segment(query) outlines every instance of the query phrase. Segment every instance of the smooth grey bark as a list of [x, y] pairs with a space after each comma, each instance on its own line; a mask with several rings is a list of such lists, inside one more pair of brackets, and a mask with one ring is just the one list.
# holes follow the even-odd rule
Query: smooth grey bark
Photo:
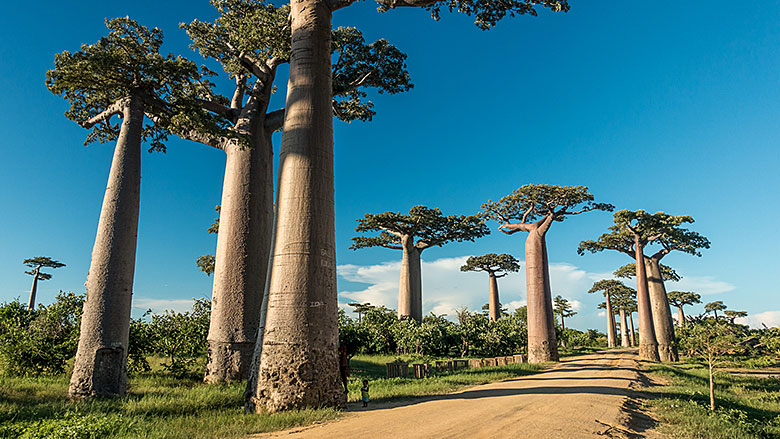
[[33, 310], [35, 305], [37, 289], [37, 285], [39, 276], [39, 270], [42, 268], [39, 266], [35, 269], [35, 273], [33, 277], [33, 280], [29, 297], [27, 309], [29, 310]]
[[497, 278], [494, 272], [489, 272], [489, 317], [491, 321], [497, 321], [500, 317], [500, 306], [498, 289]]
[[649, 293], [648, 288], [647, 275], [644, 261], [643, 246], [638, 235], [636, 235], [635, 244], [635, 253], [637, 288], [637, 304], [639, 323], [639, 358], [643, 360], [654, 361], [659, 361], [658, 344], [656, 339]]
[[677, 305], [678, 313], [678, 323], [680, 327], [684, 327], [685, 325], [685, 317], [682, 305]]
[[637, 345], [635, 337], [636, 332], [635, 330], [633, 318], [633, 312], [632, 312], [628, 315], [630, 327], [630, 336], [631, 346], [635, 346]]
[[[267, 276], [273, 215], [273, 157], [270, 133], [265, 132], [261, 118], [239, 122], [239, 130], [252, 132], [252, 148], [233, 140], [224, 147], [227, 156], [221, 205], [213, 288], [211, 316], [208, 338], [208, 357], [204, 381], [210, 383], [238, 381], [248, 379], [257, 333], [258, 323]], [[253, 127], [241, 127], [241, 122], [257, 125]]]
[[[625, 310], [621, 309], [619, 311], [620, 319], [621, 323], [620, 324], [621, 347], [628, 347], [632, 346], [631, 342], [629, 338], [628, 329], [629, 331], [628, 325], [627, 318]], [[633, 324], [630, 329], [633, 331]]]
[[557, 341], [554, 323], [545, 234], [548, 226], [536, 227], [529, 231], [525, 244], [527, 295], [528, 349], [529, 363], [536, 363], [558, 361]]
[[422, 290], [421, 267], [421, 254], [422, 250], [415, 245], [413, 236], [405, 235], [401, 235], [401, 242], [403, 251], [399, 284], [398, 303], [398, 319], [409, 318], [422, 322]]
[[615, 317], [613, 311], [609, 290], [608, 289], [605, 293], [606, 310], [607, 318], [607, 327], [608, 347], [616, 347]]
[[127, 377], [126, 364], [139, 213], [141, 165], [141, 149], [144, 113], [144, 106], [140, 99], [131, 96], [123, 110], [123, 119], [113, 158], [100, 216], [96, 238], [86, 285], [86, 298], [83, 309], [78, 347], [68, 393], [71, 398], [120, 395], [125, 394]]
[[278, 213], [267, 317], [256, 387], [247, 403], [251, 410], [272, 412], [309, 407], [344, 406], [347, 400], [339, 377], [335, 243], [331, 62], [331, 9], [325, 0], [294, 0], [291, 4], [292, 47], [285, 119], [279, 168], [277, 205]]
[[652, 309], [653, 325], [658, 346], [658, 353], [659, 357], [662, 362], [674, 362], [679, 361], [677, 346], [675, 336], [673, 320], [660, 268], [660, 258], [653, 257], [644, 259], [647, 275], [650, 304]]

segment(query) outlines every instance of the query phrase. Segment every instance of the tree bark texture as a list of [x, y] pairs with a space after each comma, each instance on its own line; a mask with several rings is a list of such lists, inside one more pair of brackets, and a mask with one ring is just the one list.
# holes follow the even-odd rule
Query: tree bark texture
[[680, 327], [684, 327], [685, 325], [685, 317], [682, 304], [677, 306], [678, 310], [678, 323]]
[[[629, 331], [626, 313], [624, 309], [619, 310], [620, 319], [621, 323], [620, 322], [621, 345], [623, 347], [628, 347], [632, 346], [631, 341], [629, 337], [628, 331]], [[631, 326], [631, 331], [633, 331], [633, 323]]]
[[261, 120], [257, 127], [253, 127], [253, 148], [233, 141], [224, 148], [227, 156], [221, 206], [215, 265], [210, 326], [208, 336], [208, 357], [204, 381], [208, 383], [239, 381], [247, 379], [257, 336], [258, 323], [268, 267], [273, 218], [273, 161], [271, 133], [266, 133]]
[[637, 303], [639, 323], [639, 358], [643, 360], [654, 361], [659, 361], [658, 348], [653, 322], [652, 311], [648, 288], [647, 275], [644, 262], [643, 246], [637, 238], [635, 244], [636, 277], [637, 281]]
[[84, 304], [77, 352], [68, 395], [73, 398], [81, 397], [123, 395], [126, 390], [126, 365], [139, 214], [141, 165], [141, 150], [144, 110], [142, 102], [136, 98], [131, 98], [124, 109], [124, 116], [114, 154], [101, 212], [86, 285], [86, 299]]
[[39, 274], [40, 267], [36, 268], [29, 297], [27, 310], [33, 310], [35, 306], [36, 297]]
[[495, 273], [489, 272], [489, 317], [491, 321], [497, 321], [500, 317], [500, 306], [498, 288], [497, 279]]
[[558, 361], [557, 343], [554, 322], [545, 236], [537, 230], [531, 230], [526, 239], [525, 249], [526, 265], [527, 293], [528, 345], [529, 363], [536, 363]]
[[612, 307], [609, 291], [607, 291], [605, 295], [606, 308], [607, 320], [607, 327], [608, 347], [616, 347], [615, 322], [615, 318]]
[[634, 325], [633, 316], [633, 312], [632, 312], [628, 314], [630, 330], [630, 340], [631, 346], [635, 346], [637, 345], [635, 337], [636, 337], [636, 333]]
[[422, 289], [421, 266], [421, 250], [414, 245], [414, 236], [405, 235], [401, 237], [403, 251], [400, 274], [398, 300], [398, 319], [409, 318], [422, 322]]
[[645, 258], [645, 265], [647, 274], [649, 295], [653, 319], [653, 324], [658, 345], [658, 351], [659, 357], [662, 362], [675, 362], [679, 360], [677, 346], [675, 337], [673, 320], [660, 268], [660, 261], [656, 258]]
[[344, 406], [346, 401], [339, 375], [335, 241], [331, 64], [331, 11], [325, 0], [296, 0], [291, 3], [292, 48], [285, 119], [279, 168], [278, 199], [278, 219], [266, 324], [256, 388], [249, 402], [258, 411], [272, 412], [310, 407]]

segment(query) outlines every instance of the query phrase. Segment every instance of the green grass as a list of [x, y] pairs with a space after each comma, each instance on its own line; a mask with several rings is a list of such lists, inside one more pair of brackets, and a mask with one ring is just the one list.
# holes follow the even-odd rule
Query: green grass
[[[243, 437], [249, 434], [280, 430], [330, 420], [338, 417], [340, 412], [333, 409], [306, 410], [272, 415], [243, 414], [243, 401], [244, 383], [212, 386], [203, 384], [198, 379], [177, 379], [157, 374], [132, 377], [129, 381], [127, 395], [119, 398], [67, 402], [68, 376], [25, 378], [0, 377], [0, 438], [38, 439], [169, 438], [226, 438]], [[357, 356], [351, 360], [350, 401], [359, 401], [362, 378], [369, 379], [372, 401], [385, 401], [448, 393], [464, 387], [530, 374], [543, 369], [538, 365], [515, 365], [478, 369], [467, 369], [417, 380], [413, 379], [385, 379], [385, 363], [395, 360], [397, 356]]]
[[664, 378], [668, 384], [647, 389], [657, 398], [650, 402], [659, 418], [661, 431], [673, 438], [696, 439], [767, 439], [780, 437], [780, 379], [773, 379], [746, 377], [736, 377], [721, 372], [716, 375], [715, 395], [717, 408], [714, 413], [709, 410], [708, 376], [707, 370], [701, 366], [690, 364], [653, 364], [646, 369], [652, 374]]
[[540, 372], [545, 365], [533, 364], [513, 364], [502, 366], [474, 369], [461, 369], [456, 372], [437, 374], [422, 379], [386, 378], [386, 364], [399, 358], [410, 363], [425, 362], [432, 362], [432, 359], [409, 356], [399, 356], [357, 355], [350, 360], [349, 402], [360, 401], [360, 389], [363, 379], [369, 379], [371, 400], [375, 402], [407, 399], [423, 396], [446, 394], [466, 387], [514, 378]]

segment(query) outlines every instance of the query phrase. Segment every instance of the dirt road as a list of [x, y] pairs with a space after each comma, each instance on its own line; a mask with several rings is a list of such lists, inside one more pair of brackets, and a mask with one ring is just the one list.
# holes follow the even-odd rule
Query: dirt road
[[631, 388], [638, 384], [636, 350], [611, 350], [600, 353], [567, 358], [554, 367], [542, 373], [511, 380], [473, 387], [456, 393], [395, 403], [375, 404], [366, 409], [350, 404], [348, 415], [339, 420], [316, 426], [253, 436], [253, 438], [317, 439], [334, 438], [379, 438], [383, 439], [400, 438], [559, 438], [564, 439], [587, 438], [647, 438], [645, 430], [651, 423], [647, 417], [633, 409], [636, 392]]

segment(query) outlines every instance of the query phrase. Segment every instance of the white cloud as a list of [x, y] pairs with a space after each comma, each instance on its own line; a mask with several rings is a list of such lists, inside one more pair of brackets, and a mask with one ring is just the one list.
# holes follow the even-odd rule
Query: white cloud
[[155, 299], [144, 297], [139, 297], [137, 296], [133, 298], [133, 314], [141, 314], [148, 309], [152, 309], [152, 313], [160, 313], [166, 310], [171, 310], [182, 313], [184, 312], [191, 311], [194, 299], [179, 300]]
[[771, 327], [780, 326], [780, 311], [766, 311], [754, 315], [750, 315], [744, 318], [739, 318], [735, 320], [735, 322], [748, 325], [754, 328], [763, 328], [762, 324]]
[[598, 317], [602, 317], [602, 318], [606, 317], [606, 312], [604, 311], [599, 311], [597, 314]]
[[668, 291], [692, 291], [702, 295], [711, 295], [723, 293], [731, 291], [735, 289], [735, 286], [726, 282], [717, 280], [711, 276], [705, 276], [701, 277], [693, 276], [683, 276], [679, 282], [667, 282], [666, 286]]

